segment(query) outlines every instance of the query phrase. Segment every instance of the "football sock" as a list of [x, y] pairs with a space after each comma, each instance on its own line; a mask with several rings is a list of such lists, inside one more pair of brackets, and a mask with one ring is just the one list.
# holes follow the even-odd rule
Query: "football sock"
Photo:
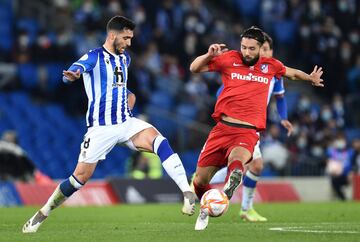
[[175, 182], [178, 186], [182, 192], [191, 191], [187, 178], [185, 170], [181, 161], [178, 154], [174, 153], [170, 146], [168, 141], [165, 137], [161, 136], [157, 136], [154, 140], [153, 145], [153, 150], [159, 157], [162, 163], [163, 167], [167, 173]]
[[205, 192], [211, 189], [211, 185], [209, 184], [208, 184], [201, 186], [196, 183], [194, 179], [193, 184], [194, 188], [194, 192], [195, 192], [199, 200], [201, 200], [202, 197]]
[[245, 175], [243, 181], [243, 185], [242, 202], [241, 209], [245, 211], [246, 211], [252, 208], [253, 206], [253, 200], [255, 192], [255, 190], [257, 182], [260, 178], [259, 176], [253, 173], [249, 170], [248, 170]]
[[64, 181], [59, 185], [58, 185], [53, 193], [49, 198], [47, 202], [40, 210], [45, 216], [49, 216], [50, 212], [54, 209], [60, 205], [70, 196], [84, 185], [80, 181], [79, 183], [78, 179], [73, 175]]
[[242, 162], [239, 160], [234, 160], [233, 163], [232, 161], [228, 167], [227, 175], [225, 181], [226, 184], [232, 171], [236, 169], [240, 169], [243, 173], [244, 172], [244, 168]]

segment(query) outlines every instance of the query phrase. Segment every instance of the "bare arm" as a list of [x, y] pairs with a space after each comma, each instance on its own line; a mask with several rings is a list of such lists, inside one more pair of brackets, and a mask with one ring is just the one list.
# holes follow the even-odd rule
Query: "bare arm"
[[312, 73], [310, 74], [308, 74], [300, 70], [288, 67], [286, 67], [286, 72], [284, 76], [292, 80], [297, 80], [308, 81], [312, 82], [312, 85], [322, 87], [324, 86], [323, 82], [323, 78], [322, 80], [321, 77], [323, 73], [322, 68], [320, 67], [315, 66]]
[[208, 66], [209, 61], [214, 57], [220, 55], [225, 52], [228, 51], [225, 44], [214, 44], [210, 45], [207, 53], [203, 55], [199, 56], [191, 63], [190, 67], [190, 71], [193, 73], [199, 73], [209, 71]]
[[134, 94], [130, 92], [129, 94], [128, 92], [128, 105], [131, 111], [132, 110], [133, 110], [136, 100], [136, 98], [135, 94]]

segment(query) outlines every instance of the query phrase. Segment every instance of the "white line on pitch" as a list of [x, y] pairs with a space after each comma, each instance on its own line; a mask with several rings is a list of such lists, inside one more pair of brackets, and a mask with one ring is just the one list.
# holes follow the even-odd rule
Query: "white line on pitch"
[[274, 231], [289, 232], [295, 232], [312, 233], [327, 233], [344, 234], [356, 234], [360, 233], [359, 231], [338, 231], [320, 230], [312, 230], [306, 229], [303, 227], [276, 227], [274, 228], [269, 228], [270, 231]]

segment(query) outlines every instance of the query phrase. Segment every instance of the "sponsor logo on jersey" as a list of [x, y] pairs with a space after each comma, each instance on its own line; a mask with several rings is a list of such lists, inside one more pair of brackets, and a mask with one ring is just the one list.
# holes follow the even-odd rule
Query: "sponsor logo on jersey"
[[261, 64], [260, 67], [261, 71], [264, 73], [268, 73], [268, 64]]
[[237, 73], [231, 73], [231, 79], [235, 79], [247, 81], [254, 81], [266, 84], [268, 84], [269, 80], [268, 78], [260, 76], [253, 75], [252, 73], [247, 74], [249, 75], [244, 75]]

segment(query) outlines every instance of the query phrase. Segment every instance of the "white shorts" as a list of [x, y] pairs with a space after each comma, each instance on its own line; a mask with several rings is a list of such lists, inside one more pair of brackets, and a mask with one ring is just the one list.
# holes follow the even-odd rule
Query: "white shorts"
[[91, 163], [95, 163], [106, 158], [106, 156], [112, 149], [116, 144], [126, 144], [130, 148], [135, 149], [131, 141], [129, 143], [129, 139], [136, 134], [145, 129], [153, 127], [152, 125], [140, 119], [134, 117], [129, 119], [123, 123], [114, 125], [90, 127], [84, 137], [84, 140], [81, 145], [81, 150], [79, 155], [78, 162]]
[[262, 158], [262, 155], [260, 149], [260, 139], [259, 139], [256, 144], [254, 148], [253, 155], [252, 159], [254, 160], [257, 159]]

